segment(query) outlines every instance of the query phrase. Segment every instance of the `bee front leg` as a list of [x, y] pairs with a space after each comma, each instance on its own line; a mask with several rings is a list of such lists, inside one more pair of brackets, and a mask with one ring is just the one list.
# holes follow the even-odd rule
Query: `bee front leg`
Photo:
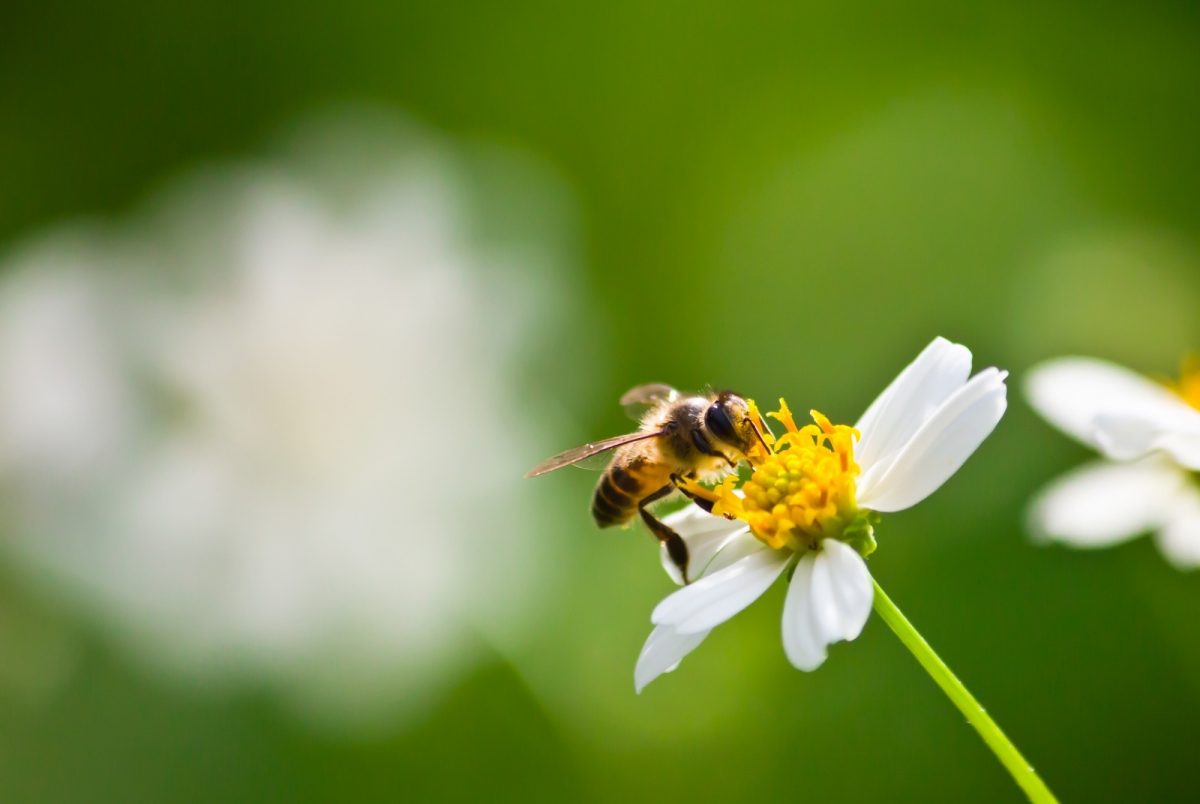
[[679, 491], [695, 504], [711, 515], [716, 500], [704, 498], [692, 490], [686, 485], [687, 481], [677, 475], [672, 475], [671, 480], [675, 487]]
[[[701, 509], [711, 514], [718, 498], [713, 494], [698, 486], [691, 485], [688, 480], [677, 475], [672, 475], [671, 478], [677, 489]], [[724, 518], [732, 519], [727, 513]]]
[[666, 549], [669, 557], [674, 565], [680, 570], [684, 585], [689, 584], [688, 569], [689, 555], [687, 546], [680, 535], [662, 522], [647, 510], [646, 506], [676, 490], [677, 486], [673, 483], [663, 487], [644, 498], [638, 505], [638, 511], [643, 521], [651, 532]]

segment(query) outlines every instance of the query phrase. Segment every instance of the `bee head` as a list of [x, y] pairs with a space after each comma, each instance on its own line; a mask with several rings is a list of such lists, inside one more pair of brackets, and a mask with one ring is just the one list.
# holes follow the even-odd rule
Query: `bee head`
[[749, 414], [749, 407], [745, 399], [734, 393], [726, 391], [718, 393], [707, 409], [704, 418], [706, 429], [717, 440], [735, 449], [742, 454], [746, 453], [756, 436], [755, 430]]

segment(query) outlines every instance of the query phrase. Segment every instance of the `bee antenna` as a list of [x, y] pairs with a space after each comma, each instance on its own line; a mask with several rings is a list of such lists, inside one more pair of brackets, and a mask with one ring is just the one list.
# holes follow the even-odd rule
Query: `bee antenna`
[[766, 451], [769, 455], [771, 451], [757, 425], [754, 421], [752, 417], [747, 417], [747, 419], [751, 425], [754, 431], [756, 436]]

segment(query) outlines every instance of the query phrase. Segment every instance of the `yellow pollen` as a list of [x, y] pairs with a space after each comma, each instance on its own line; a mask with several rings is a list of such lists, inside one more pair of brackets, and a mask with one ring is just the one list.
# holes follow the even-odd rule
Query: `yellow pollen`
[[[818, 411], [809, 412], [815, 423], [798, 427], [785, 401], [781, 398], [779, 411], [767, 415], [783, 424], [786, 432], [777, 439], [769, 439], [770, 453], [751, 456], [753, 475], [741, 488], [742, 497], [735, 493], [737, 478], [730, 476], [714, 490], [717, 501], [712, 513], [744, 520], [755, 536], [772, 548], [801, 551], [815, 547], [823, 538], [838, 538], [857, 515], [855, 480], [860, 470], [853, 457], [854, 428], [844, 425], [834, 425]], [[757, 416], [757, 408], [752, 408], [752, 415]]]
[[1181, 368], [1180, 379], [1177, 383], [1169, 383], [1171, 389], [1193, 408], [1200, 409], [1200, 355], [1192, 355], [1184, 360]]

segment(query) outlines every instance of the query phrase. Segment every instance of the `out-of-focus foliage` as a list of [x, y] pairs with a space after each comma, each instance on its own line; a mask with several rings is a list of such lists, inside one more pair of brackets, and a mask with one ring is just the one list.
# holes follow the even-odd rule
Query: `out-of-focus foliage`
[[[204, 164], [271, 154], [273, 138], [316, 109], [362, 101], [412, 116], [450, 142], [531, 154], [575, 194], [583, 254], [551, 305], [588, 311], [574, 323], [579, 349], [544, 328], [551, 349], [513, 379], [514, 417], [550, 451], [629, 427], [614, 401], [628, 385], [657, 379], [688, 388], [710, 383], [852, 421], [896, 370], [936, 333], [970, 345], [978, 363], [1020, 371], [1047, 356], [1080, 350], [1163, 375], [1200, 342], [1200, 150], [1200, 20], [1190, 6], [929, 3], [903, 6], [795, 4], [285, 4], [271, 0], [246, 4], [21, 4], [7, 11], [0, 36], [0, 233], [6, 247], [77, 216], [127, 218], [182, 172]], [[554, 562], [526, 638], [489, 641], [491, 651], [417, 719], [393, 718], [365, 733], [330, 732], [282, 705], [267, 679], [204, 689], [154, 676], [25, 564], [7, 560], [0, 588], [0, 787], [6, 800], [507, 799], [1016, 801], [1018, 791], [878, 619], [815, 674], [796, 673], [781, 656], [776, 588], [674, 672], [634, 697], [631, 670], [654, 604], [670, 586], [644, 533], [595, 531], [586, 513], [591, 476], [565, 471], [528, 488], [533, 544]], [[995, 436], [927, 504], [884, 521], [871, 571], [1066, 800], [1180, 800], [1196, 789], [1189, 726], [1200, 718], [1200, 577], [1168, 568], [1145, 540], [1097, 554], [1030, 545], [1021, 521], [1029, 493], [1086, 454], [1036, 419], [1015, 397]], [[481, 486], [469, 454], [447, 482], [468, 498]], [[488, 472], [522, 474], [529, 452], [487, 461]], [[500, 229], [510, 203], [503, 176], [488, 184]], [[479, 520], [478, 560], [486, 565], [494, 521]]]

